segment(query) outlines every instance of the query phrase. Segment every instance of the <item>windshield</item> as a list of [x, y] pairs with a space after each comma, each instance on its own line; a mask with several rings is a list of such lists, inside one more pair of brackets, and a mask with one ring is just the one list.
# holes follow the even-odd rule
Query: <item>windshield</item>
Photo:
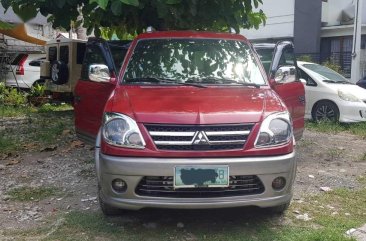
[[335, 83], [339, 82], [340, 83], [350, 82], [348, 80], [341, 75], [334, 71], [324, 66], [316, 64], [304, 64], [303, 66], [308, 69], [320, 75], [325, 79], [323, 80], [329, 80]]
[[273, 49], [265, 48], [257, 48], [256, 50], [259, 56], [265, 70], [269, 73], [273, 55]]
[[152, 79], [169, 80], [169, 83], [189, 83], [212, 84], [223, 84], [227, 85], [240, 84], [249, 84], [262, 85], [266, 84], [252, 51], [246, 43], [240, 41], [216, 39], [151, 39], [139, 41], [130, 60], [124, 76], [124, 80], [131, 83], [146, 84], [147, 80]]

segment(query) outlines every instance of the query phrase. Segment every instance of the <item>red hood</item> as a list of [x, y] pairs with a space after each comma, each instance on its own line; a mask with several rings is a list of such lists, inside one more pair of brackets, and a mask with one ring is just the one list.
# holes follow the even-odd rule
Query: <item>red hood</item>
[[113, 111], [126, 114], [132, 116], [138, 123], [163, 123], [186, 124], [197, 124], [250, 123], [259, 122], [265, 112], [282, 111], [284, 107], [276, 94], [271, 89], [260, 89], [243, 87], [235, 88], [230, 87], [226, 88], [219, 87], [200, 88], [181, 86], [177, 87], [168, 86], [164, 87], [148, 86], [129, 86], [116, 89], [114, 96]]

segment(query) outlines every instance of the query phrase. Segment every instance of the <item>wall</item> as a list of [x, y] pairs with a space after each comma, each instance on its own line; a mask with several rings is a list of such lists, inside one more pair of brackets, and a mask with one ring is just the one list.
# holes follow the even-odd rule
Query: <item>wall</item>
[[321, 19], [322, 11], [322, 0], [295, 0], [295, 15], [296, 17], [294, 23], [294, 37], [295, 53], [314, 53], [319, 52], [320, 48]]
[[[327, 0], [329, 1], [323, 3], [323, 6], [325, 10], [323, 13], [322, 21], [327, 23], [326, 26], [337, 26], [341, 24], [340, 21], [340, 17], [344, 9], [352, 9], [352, 13], [354, 14], [354, 10], [353, 10], [356, 0]], [[363, 10], [362, 23], [366, 25], [366, 1], [364, 0], [363, 1]]]
[[265, 26], [262, 25], [258, 30], [253, 29], [247, 30], [241, 30], [241, 34], [251, 40], [281, 39], [293, 37], [294, 21], [294, 0], [263, 0], [264, 4], [258, 7], [263, 10], [267, 17], [267, 22]]

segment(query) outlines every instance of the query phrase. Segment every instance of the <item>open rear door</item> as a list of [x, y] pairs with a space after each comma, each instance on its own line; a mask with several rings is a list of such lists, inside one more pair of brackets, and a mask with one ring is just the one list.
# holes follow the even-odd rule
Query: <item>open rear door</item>
[[305, 100], [305, 94], [304, 85], [300, 82], [299, 77], [293, 43], [289, 41], [282, 41], [277, 43], [274, 50], [272, 62], [270, 67], [270, 71], [268, 75], [270, 83], [272, 87], [279, 95], [285, 103], [287, 107], [291, 114], [293, 122], [295, 139], [299, 140], [302, 136], [304, 128]]

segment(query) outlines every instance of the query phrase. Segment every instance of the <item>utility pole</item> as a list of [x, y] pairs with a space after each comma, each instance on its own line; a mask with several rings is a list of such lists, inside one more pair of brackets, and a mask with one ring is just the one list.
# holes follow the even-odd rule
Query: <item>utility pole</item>
[[353, 42], [352, 51], [352, 55], [351, 76], [351, 82], [355, 83], [364, 76], [360, 76], [361, 50], [361, 36], [362, 16], [363, 0], [355, 0], [355, 8], [354, 27]]

